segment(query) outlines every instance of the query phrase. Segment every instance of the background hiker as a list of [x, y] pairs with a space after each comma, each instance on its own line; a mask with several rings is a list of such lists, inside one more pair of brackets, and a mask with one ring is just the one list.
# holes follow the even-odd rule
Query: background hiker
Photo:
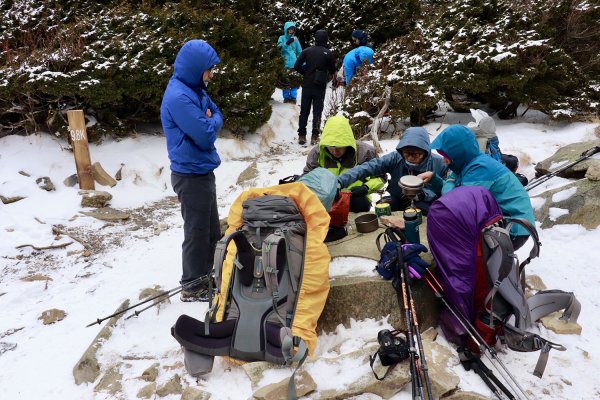
[[[313, 147], [307, 157], [307, 161], [303, 172], [306, 173], [318, 167], [324, 167], [338, 176], [347, 170], [370, 160], [379, 158], [373, 146], [365, 142], [355, 140], [352, 129], [347, 118], [340, 116], [333, 116], [326, 121], [319, 145]], [[377, 176], [371, 176], [342, 187], [351, 192], [350, 207], [350, 212], [361, 212], [368, 211], [371, 207], [371, 201], [370, 194], [382, 188], [385, 183], [384, 178]]]
[[510, 171], [514, 173], [523, 186], [527, 186], [529, 182], [528, 178], [522, 174], [517, 172], [519, 165], [519, 161], [517, 157], [513, 155], [507, 154], [502, 154], [501, 159], [502, 164], [504, 164]]
[[[461, 125], [451, 125], [442, 131], [438, 137], [432, 142], [431, 148], [437, 150], [443, 157], [452, 173], [446, 180], [443, 185], [442, 193], [446, 193], [458, 186], [481, 186], [489, 190], [495, 198], [504, 216], [525, 219], [535, 226], [533, 210], [529, 197], [523, 186], [516, 176], [503, 165], [480, 151], [476, 138], [471, 130]], [[526, 242], [529, 235], [526, 229], [515, 224], [511, 230], [511, 238], [515, 250], [519, 248]], [[432, 181], [436, 180], [440, 177], [433, 177]]]
[[440, 178], [435, 182], [426, 182], [421, 195], [417, 196], [415, 204], [426, 215], [431, 203], [440, 196], [443, 183], [441, 177], [446, 175], [447, 168], [443, 161], [442, 157], [431, 153], [430, 148], [429, 136], [426, 130], [420, 127], [411, 127], [405, 131], [394, 152], [386, 154], [380, 158], [374, 159], [347, 171], [338, 177], [338, 181], [343, 188], [358, 180], [363, 179], [369, 176], [376, 176], [389, 173], [391, 177], [387, 190], [391, 196], [390, 204], [393, 211], [403, 210], [410, 206], [411, 201], [403, 195], [402, 190], [398, 184], [401, 177], [407, 175], [420, 175], [429, 171], [431, 176], [436, 175]]
[[[171, 171], [171, 182], [181, 204], [181, 211], [184, 222], [184, 240], [182, 246], [182, 266], [183, 272], [180, 283], [184, 285], [210, 273], [211, 269], [215, 246], [221, 235], [217, 205], [215, 177], [213, 171], [222, 163], [215, 147], [216, 136], [223, 124], [222, 114], [206, 92], [207, 84], [213, 76], [213, 67], [221, 62], [215, 50], [204, 40], [191, 40], [184, 44], [175, 59], [174, 72], [166, 88], [161, 105], [161, 119], [166, 138]], [[208, 296], [208, 280], [203, 283], [186, 289], [181, 292], [181, 301], [206, 301]]]
[[[285, 63], [285, 68], [289, 69], [293, 69], [298, 56], [302, 52], [302, 48], [298, 38], [295, 35], [296, 27], [294, 22], [289, 21], [284, 24], [284, 34], [278, 38], [277, 46], [281, 48], [281, 55], [283, 56]], [[283, 89], [283, 93], [284, 103], [296, 103], [297, 91], [296, 86], [288, 89]]]
[[294, 69], [303, 75], [301, 102], [301, 109], [299, 118], [298, 141], [301, 145], [306, 144], [306, 128], [310, 111], [312, 106], [313, 110], [313, 114], [311, 144], [316, 144], [319, 139], [321, 119], [324, 103], [327, 82], [335, 72], [335, 55], [327, 48], [328, 36], [326, 30], [318, 30], [315, 34], [315, 45], [303, 51], [295, 62]]
[[479, 146], [480, 150], [498, 161], [501, 161], [501, 151], [499, 145], [499, 140], [496, 133], [496, 128], [495, 121], [485, 111], [477, 109], [471, 109], [471, 113], [476, 122], [468, 122], [467, 127], [474, 133]]
[[352, 33], [352, 40], [355, 48], [347, 53], [344, 57], [343, 62], [343, 70], [344, 72], [346, 85], [348, 85], [353, 76], [356, 74], [356, 70], [361, 66], [365, 59], [367, 60], [369, 64], [373, 63], [373, 56], [374, 52], [370, 43], [367, 42], [368, 35], [361, 30], [356, 29]]

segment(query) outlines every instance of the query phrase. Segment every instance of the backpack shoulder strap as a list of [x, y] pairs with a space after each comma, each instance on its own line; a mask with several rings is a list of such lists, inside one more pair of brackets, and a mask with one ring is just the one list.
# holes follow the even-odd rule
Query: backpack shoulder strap
[[408, 242], [406, 237], [404, 233], [400, 228], [393, 226], [388, 226], [383, 232], [379, 233], [376, 239], [376, 245], [380, 254], [384, 246], [381, 246], [381, 238], [385, 239], [384, 240], [384, 244], [390, 242], [400, 242], [401, 244], [405, 244]]
[[[278, 232], [268, 235], [263, 242], [262, 249], [262, 258], [265, 284], [267, 291], [272, 298], [273, 310], [277, 318], [283, 327], [288, 326], [278, 311], [279, 291], [279, 267], [287, 268], [287, 261], [282, 263], [280, 255], [280, 245], [286, 245], [287, 243], [286, 239], [283, 234]], [[290, 276], [288, 268], [288, 275], [290, 278], [290, 282], [294, 291], [297, 291], [297, 282], [294, 286], [294, 278]]]
[[539, 256], [541, 244], [536, 228], [532, 225], [530, 221], [520, 218], [504, 217], [509, 222], [506, 226], [506, 230], [510, 232], [512, 225], [516, 224], [520, 225], [528, 231], [534, 243], [529, 255], [527, 259], [520, 264], [519, 269], [520, 273], [528, 263], [529, 264], [531, 260]]
[[[220, 291], [222, 280], [222, 270], [223, 264], [227, 255], [227, 250], [229, 243], [233, 240], [236, 246], [237, 254], [233, 261], [235, 268], [242, 269], [245, 267], [240, 260], [247, 260], [249, 255], [253, 255], [254, 251], [251, 245], [245, 236], [241, 231], [235, 231], [219, 240], [216, 245], [213, 261], [213, 274], [218, 292]], [[209, 324], [213, 317], [218, 305], [218, 301], [213, 302], [212, 286], [209, 291], [209, 306], [205, 316], [205, 335], [209, 335]]]

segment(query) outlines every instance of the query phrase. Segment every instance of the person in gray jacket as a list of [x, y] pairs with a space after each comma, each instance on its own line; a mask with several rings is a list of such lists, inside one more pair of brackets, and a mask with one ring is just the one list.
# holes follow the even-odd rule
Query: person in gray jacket
[[[406, 175], [419, 175], [429, 171], [444, 179], [447, 173], [447, 168], [441, 156], [431, 153], [429, 135], [423, 127], [412, 127], [407, 129], [396, 147], [396, 151], [385, 155], [380, 158], [373, 159], [353, 168], [338, 176], [338, 182], [341, 187], [346, 187], [356, 180], [360, 180], [370, 176], [376, 176], [389, 173], [391, 177], [387, 190], [391, 194], [390, 204], [393, 211], [403, 210], [409, 207], [411, 203], [409, 199], [404, 196], [399, 185], [400, 178]], [[432, 202], [441, 195], [442, 179], [431, 179], [431, 173], [423, 176], [426, 182], [422, 192], [415, 201], [415, 205], [426, 215]]]

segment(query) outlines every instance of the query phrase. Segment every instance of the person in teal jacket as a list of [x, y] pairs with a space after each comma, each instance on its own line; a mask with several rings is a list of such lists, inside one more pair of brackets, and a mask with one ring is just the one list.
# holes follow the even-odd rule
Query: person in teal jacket
[[[460, 125], [451, 125], [442, 131], [438, 137], [431, 143], [431, 148], [437, 150], [444, 158], [452, 173], [443, 184], [442, 195], [458, 186], [481, 186], [489, 190], [495, 198], [504, 216], [525, 219], [535, 226], [533, 209], [528, 194], [516, 176], [501, 163], [481, 152], [474, 134], [470, 129]], [[514, 248], [518, 249], [526, 242], [529, 235], [526, 229], [516, 223], [511, 230], [511, 238]], [[432, 176], [432, 182], [442, 178], [438, 176]]]
[[[289, 21], [284, 24], [284, 34], [278, 38], [277, 46], [281, 48], [281, 55], [283, 56], [285, 63], [285, 68], [289, 69], [293, 69], [298, 56], [303, 51], [299, 40], [295, 35], [296, 27], [294, 22]], [[297, 88], [291, 88], [289, 89], [284, 89], [283, 92], [284, 102], [296, 103], [297, 92]]]
[[371, 64], [373, 61], [373, 56], [374, 52], [367, 40], [368, 37], [366, 33], [359, 29], [352, 31], [352, 39], [356, 48], [350, 51], [344, 56], [343, 65], [346, 85], [348, 85], [353, 76], [356, 74], [356, 70], [361, 66], [365, 59]]

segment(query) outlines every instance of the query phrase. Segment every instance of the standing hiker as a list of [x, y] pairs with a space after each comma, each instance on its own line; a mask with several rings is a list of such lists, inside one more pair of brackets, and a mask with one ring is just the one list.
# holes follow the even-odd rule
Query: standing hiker
[[352, 40], [355, 48], [347, 53], [344, 57], [343, 62], [343, 67], [346, 85], [348, 85], [353, 76], [356, 74], [356, 70], [362, 65], [365, 59], [367, 60], [369, 64], [373, 63], [373, 56], [374, 52], [371, 44], [367, 42], [368, 35], [361, 30], [356, 29], [352, 33]]
[[[293, 69], [298, 56], [302, 52], [302, 48], [298, 38], [295, 35], [296, 27], [294, 22], [289, 21], [284, 24], [284, 34], [278, 38], [277, 46], [281, 48], [281, 54], [285, 60], [285, 69]], [[283, 89], [283, 93], [284, 103], [296, 103], [297, 93], [297, 87], [291, 87], [293, 88]]]
[[[319, 144], [313, 147], [307, 157], [306, 165], [303, 172], [306, 173], [318, 167], [322, 167], [327, 169], [337, 176], [354, 167], [370, 160], [379, 158], [377, 153], [372, 145], [361, 141], [356, 141], [348, 119], [342, 116], [333, 116], [326, 121]], [[351, 192], [350, 207], [350, 212], [360, 212], [369, 211], [371, 204], [370, 194], [382, 188], [386, 182], [380, 176], [371, 176], [354, 182], [347, 187], [341, 188]]]
[[301, 102], [301, 109], [299, 118], [298, 139], [300, 145], [306, 144], [306, 128], [310, 111], [312, 105], [313, 114], [311, 144], [315, 144], [319, 141], [321, 119], [324, 103], [327, 82], [335, 72], [335, 58], [333, 53], [327, 48], [328, 36], [327, 31], [323, 30], [318, 30], [315, 34], [315, 45], [302, 51], [295, 64], [294, 69], [303, 75]]
[[373, 159], [347, 171], [338, 177], [338, 181], [342, 187], [347, 187], [352, 183], [370, 176], [377, 176], [388, 173], [392, 175], [387, 190], [391, 196], [390, 206], [393, 211], [403, 210], [411, 206], [411, 200], [403, 195], [402, 190], [398, 184], [401, 177], [408, 175], [416, 175], [420, 176], [427, 171], [440, 177], [438, 181], [425, 184], [422, 192], [415, 200], [415, 204], [425, 216], [432, 202], [440, 196], [443, 183], [441, 177], [446, 176], [447, 168], [443, 161], [442, 157], [431, 153], [430, 148], [429, 135], [423, 127], [411, 127], [405, 131], [394, 152], [386, 154], [380, 158]]
[[[487, 189], [492, 193], [501, 209], [503, 216], [526, 219], [535, 226], [533, 210], [529, 197], [523, 186], [516, 176], [503, 165], [480, 151], [479, 145], [472, 130], [460, 125], [451, 125], [442, 131], [438, 137], [432, 142], [431, 148], [437, 150], [443, 157], [452, 173], [446, 180], [443, 185], [442, 193], [446, 193], [458, 186], [481, 186]], [[515, 250], [521, 247], [526, 242], [529, 235], [526, 229], [516, 223], [511, 230], [511, 239]], [[431, 177], [432, 183], [440, 177]]]
[[[180, 284], [184, 285], [209, 274], [211, 270], [215, 246], [221, 235], [217, 206], [215, 176], [213, 172], [220, 164], [220, 158], [215, 147], [215, 141], [223, 123], [222, 113], [206, 92], [207, 85], [213, 76], [213, 67], [221, 62], [215, 50], [204, 40], [192, 40], [184, 43], [175, 60], [174, 72], [166, 88], [161, 105], [161, 120], [166, 139], [171, 171], [171, 182], [181, 204], [181, 211], [184, 222], [184, 240], [182, 246], [182, 267], [183, 271]], [[181, 293], [181, 301], [208, 301], [208, 279], [194, 287], [187, 287]]]

